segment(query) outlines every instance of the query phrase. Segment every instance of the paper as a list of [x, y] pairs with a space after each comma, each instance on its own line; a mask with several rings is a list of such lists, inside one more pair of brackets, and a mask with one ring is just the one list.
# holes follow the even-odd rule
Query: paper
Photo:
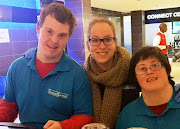
[[9, 33], [8, 29], [0, 29], [0, 43], [9, 43], [10, 42]]

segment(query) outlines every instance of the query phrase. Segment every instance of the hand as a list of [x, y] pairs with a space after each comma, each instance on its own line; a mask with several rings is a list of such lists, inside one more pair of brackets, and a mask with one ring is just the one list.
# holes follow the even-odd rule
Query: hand
[[44, 126], [43, 129], [62, 129], [62, 127], [58, 121], [49, 120]]
[[175, 101], [178, 103], [180, 103], [180, 83], [175, 85], [175, 90], [177, 93], [175, 97]]
[[34, 51], [37, 49], [33, 48], [31, 48], [27, 50], [23, 55], [26, 59], [31, 59], [33, 57]]
[[174, 47], [170, 45], [167, 45], [166, 48], [168, 49], [172, 49]]

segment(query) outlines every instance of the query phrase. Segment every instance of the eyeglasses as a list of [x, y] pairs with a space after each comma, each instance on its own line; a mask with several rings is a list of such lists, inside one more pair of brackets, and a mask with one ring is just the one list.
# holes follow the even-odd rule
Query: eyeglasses
[[[151, 69], [152, 71], [156, 71], [162, 68], [163, 65], [160, 63], [155, 63], [153, 64], [149, 67], [149, 69]], [[144, 67], [141, 67], [137, 69], [135, 69], [136, 75], [142, 75], [146, 73], [148, 69], [148, 68], [147, 68], [143, 66]]]
[[105, 46], [109, 46], [113, 44], [114, 43], [116, 38], [114, 37], [108, 37], [110, 38], [98, 39], [94, 38], [90, 39], [89, 40], [91, 46], [99, 46], [101, 43], [102, 40]]

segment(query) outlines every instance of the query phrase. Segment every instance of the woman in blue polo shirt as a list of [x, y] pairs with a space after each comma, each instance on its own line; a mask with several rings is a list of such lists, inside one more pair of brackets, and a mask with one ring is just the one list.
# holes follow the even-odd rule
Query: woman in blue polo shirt
[[167, 58], [158, 47], [144, 47], [137, 52], [132, 58], [130, 64], [130, 69], [129, 80], [131, 84], [137, 85], [137, 87], [141, 88], [142, 96], [132, 102], [125, 107], [120, 114], [117, 121], [116, 129], [125, 129], [133, 127], [141, 127], [151, 129], [180, 129], [180, 124], [178, 124], [180, 120], [180, 104], [176, 103], [174, 99], [176, 92], [174, 92], [174, 82], [170, 75], [171, 67]]

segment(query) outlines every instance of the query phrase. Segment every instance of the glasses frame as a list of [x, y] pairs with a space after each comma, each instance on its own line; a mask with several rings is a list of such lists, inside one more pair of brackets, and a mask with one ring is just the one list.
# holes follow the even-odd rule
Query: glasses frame
[[[114, 37], [107, 37], [109, 38], [97, 39], [99, 38], [95, 39], [97, 38], [92, 38], [90, 39], [88, 40], [91, 46], [98, 46], [101, 44], [102, 41], [105, 46], [109, 46], [115, 43], [116, 38]], [[92, 39], [94, 39], [99, 40], [99, 44], [97, 45], [92, 45], [91, 42]], [[114, 40], [111, 44], [107, 44], [103, 41], [106, 39], [113, 39]]]
[[153, 71], [157, 71], [161, 69], [163, 66], [160, 62], [159, 63], [155, 63], [155, 64], [159, 64], [160, 68], [159, 68], [155, 70], [152, 69], [152, 68], [154, 64], [151, 65], [147, 68], [146, 69], [144, 72], [145, 73], [138, 74], [137, 72], [138, 68], [137, 70], [135, 69], [136, 76], [137, 75], [144, 75], [147, 71], [149, 69]]

